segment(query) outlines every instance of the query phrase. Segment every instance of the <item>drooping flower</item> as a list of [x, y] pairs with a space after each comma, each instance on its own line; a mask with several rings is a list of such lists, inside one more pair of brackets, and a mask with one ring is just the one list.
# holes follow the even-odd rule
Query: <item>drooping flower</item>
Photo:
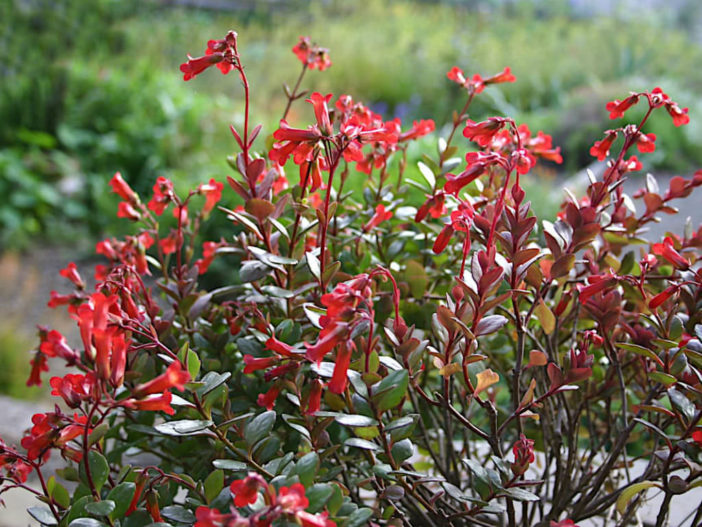
[[184, 390], [185, 385], [190, 379], [190, 374], [183, 367], [179, 361], [174, 361], [168, 367], [164, 373], [145, 383], [136, 386], [132, 392], [133, 396], [137, 398], [142, 398], [147, 395], [156, 394], [174, 388], [180, 391]]
[[393, 212], [386, 210], [384, 204], [378, 204], [374, 213], [370, 220], [364, 225], [363, 230], [364, 232], [368, 232], [379, 225], [381, 223], [388, 220], [393, 217]]
[[508, 121], [507, 119], [498, 117], [492, 117], [484, 121], [477, 123], [470, 120], [466, 121], [466, 125], [463, 131], [463, 135], [470, 140], [476, 142], [482, 147], [486, 147], [491, 143], [495, 136], [505, 125]]
[[687, 270], [689, 267], [689, 263], [674, 247], [674, 243], [672, 237], [666, 237], [663, 243], [655, 243], [652, 247], [652, 252], [656, 255], [661, 256], [666, 260], [677, 268], [683, 270]]
[[153, 187], [154, 194], [147, 207], [157, 215], [161, 215], [170, 202], [174, 200], [173, 183], [165, 177], [159, 176]]
[[610, 119], [615, 119], [623, 117], [625, 112], [632, 106], [638, 102], [640, 95], [638, 94], [633, 94], [621, 101], [619, 100], [615, 100], [607, 103], [606, 108], [610, 113]]
[[595, 142], [594, 146], [590, 150], [590, 154], [595, 157], [600, 161], [604, 160], [609, 154], [612, 145], [617, 136], [617, 132], [614, 130], [608, 130], [604, 139]]
[[222, 182], [218, 182], [213, 178], [211, 178], [208, 183], [199, 185], [197, 190], [199, 194], [204, 195], [206, 200], [201, 213], [205, 215], [209, 214], [214, 208], [221, 198], [222, 192], [224, 186]]
[[636, 138], [636, 145], [638, 150], [642, 153], [650, 153], [655, 151], [655, 145], [656, 135], [652, 133], [647, 134], [639, 133]]

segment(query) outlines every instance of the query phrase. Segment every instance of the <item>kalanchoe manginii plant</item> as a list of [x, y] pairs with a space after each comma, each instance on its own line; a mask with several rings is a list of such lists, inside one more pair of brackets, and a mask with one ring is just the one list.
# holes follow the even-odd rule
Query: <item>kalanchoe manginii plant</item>
[[[701, 227], [645, 242], [646, 226], [702, 184], [702, 172], [672, 179], [663, 191], [652, 175], [634, 196], [625, 195], [622, 182], [643, 168], [638, 158], [659, 146], [644, 127], [652, 112], [668, 112], [677, 126], [688, 124], [688, 113], [658, 88], [606, 105], [615, 120], [636, 104], [648, 105], [642, 121], [606, 131], [591, 153], [608, 164], [601, 180], [593, 178], [583, 198], [569, 194], [556, 219], [536, 218], [521, 183], [538, 162], [562, 161], [551, 137], [508, 118], [469, 119], [472, 100], [491, 85], [516, 81], [509, 69], [487, 78], [453, 69], [447, 75], [467, 92], [437, 150], [424, 152], [416, 172], [408, 170], [408, 144], [434, 131], [434, 121], [386, 120], [349, 96], [311, 92], [306, 101], [313, 117], [308, 124], [288, 123], [289, 107], [308, 93], [300, 91], [305, 71], [329, 66], [328, 52], [304, 38], [292, 49], [304, 66], [294, 89], [284, 88], [288, 104], [265, 152], [254, 143], [261, 130], [250, 119], [250, 89], [234, 31], [222, 39], [208, 42], [206, 54], [180, 66], [188, 81], [216, 65], [222, 73], [236, 72], [243, 85], [244, 122], [230, 128], [238, 148], [227, 182], [243, 203], [233, 209], [218, 208], [224, 185], [214, 179], [181, 196], [166, 178], [157, 178], [151, 198], [144, 202], [117, 173], [110, 184], [121, 200], [117, 214], [135, 223], [132, 236], [98, 242], [96, 249], [106, 260], [95, 269], [96, 287], [91, 293], [75, 264], [60, 273], [76, 287], [72, 294], [51, 293], [50, 305], [66, 307], [78, 326], [76, 341], [41, 326], [29, 384], [40, 384], [50, 357], [76, 370], [49, 381], [59, 405], [52, 411], [36, 415], [20, 446], [0, 444], [2, 491], [23, 486], [43, 501], [28, 512], [43, 525], [89, 526], [193, 525], [197, 526], [524, 525], [567, 527], [596, 516], [626, 526], [652, 488], [664, 496], [654, 522], [663, 526], [675, 498], [702, 484], [702, 314]], [[234, 225], [218, 239], [202, 240], [198, 231], [211, 214], [226, 214]], [[206, 292], [198, 282], [216, 258], [222, 260], [226, 282]], [[44, 464], [50, 456], [62, 456], [67, 466], [51, 476]], [[31, 472], [39, 478], [36, 486], [26, 484]], [[691, 523], [702, 521], [702, 508]]]

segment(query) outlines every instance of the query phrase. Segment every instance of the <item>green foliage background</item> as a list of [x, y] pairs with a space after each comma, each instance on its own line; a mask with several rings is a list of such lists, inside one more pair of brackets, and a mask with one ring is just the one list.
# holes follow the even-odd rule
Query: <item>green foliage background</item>
[[[491, 90], [476, 103], [472, 118], [508, 112], [532, 127], [554, 135], [567, 160], [559, 172], [568, 175], [592, 162], [588, 148], [610, 124], [603, 106], [607, 100], [660, 85], [690, 110], [692, 125], [677, 130], [667, 119], [657, 119], [651, 128], [667, 146], [664, 153], [648, 156], [651, 166], [668, 171], [683, 171], [702, 165], [702, 127], [696, 118], [702, 114], [702, 47], [692, 41], [701, 10], [693, 1], [676, 10], [615, 9], [586, 16], [564, 0], [551, 2], [482, 0], [446, 2], [383, 1], [250, 3], [230, 2], [232, 9], [214, 10], [175, 7], [164, 1], [112, 0], [9, 0], [0, 6], [0, 194], [0, 247], [26, 247], [38, 240], [74, 240], [79, 232], [91, 240], [108, 232], [118, 235], [123, 223], [114, 219], [116, 203], [106, 182], [119, 169], [139, 192], [147, 192], [159, 174], [173, 178], [181, 189], [211, 177], [223, 180], [228, 170], [225, 159], [233, 143], [226, 125], [242, 121], [238, 79], [212, 73], [184, 84], [178, 66], [187, 56], [202, 54], [205, 42], [236, 28], [254, 92], [255, 118], [264, 121], [266, 135], [272, 132], [285, 105], [281, 82], [293, 83], [300, 68], [290, 49], [301, 33], [330, 48], [333, 65], [328, 71], [308, 74], [304, 86], [320, 91], [351, 94], [389, 117], [434, 118], [439, 126], [451, 121], [451, 112], [462, 103], [462, 93], [444, 75], [455, 64], [469, 73], [493, 74], [509, 64], [519, 82]], [[305, 123], [311, 118], [306, 105], [299, 102], [289, 120]], [[410, 154], [415, 157], [435, 139], [428, 139]], [[561, 195], [543, 203], [550, 211]]]

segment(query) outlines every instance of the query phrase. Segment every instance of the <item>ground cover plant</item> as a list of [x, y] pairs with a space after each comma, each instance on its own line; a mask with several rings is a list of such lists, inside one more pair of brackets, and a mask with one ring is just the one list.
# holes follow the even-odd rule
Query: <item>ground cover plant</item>
[[[645, 240], [645, 228], [702, 184], [702, 171], [674, 179], [662, 190], [652, 175], [633, 197], [621, 190], [626, 175], [642, 170], [640, 158], [662, 146], [645, 127], [651, 114], [665, 114], [677, 127], [688, 124], [688, 112], [659, 88], [626, 94], [606, 105], [614, 126], [589, 151], [608, 166], [601, 180], [593, 177], [584, 197], [567, 194], [557, 218], [536, 218], [520, 181], [537, 164], [563, 161], [550, 136], [504, 115], [477, 122], [470, 119], [471, 105], [486, 92], [517, 81], [508, 66], [493, 76], [451, 68], [446, 78], [464, 93], [448, 134], [437, 138], [417, 166], [421, 181], [406, 177], [408, 144], [435, 132], [433, 120], [385, 120], [346, 93], [338, 96], [305, 90], [307, 71], [333, 68], [328, 51], [303, 36], [292, 49], [300, 62], [299, 78], [283, 87], [288, 104], [261, 152], [253, 147], [262, 130], [249, 111], [257, 88], [250, 85], [236, 32], [208, 42], [204, 54], [180, 65], [185, 82], [219, 71], [242, 82], [235, 102], [243, 108], [243, 125], [230, 127], [235, 153], [226, 183], [211, 179], [183, 195], [168, 178], [158, 177], [148, 200], [137, 194], [118, 172], [109, 183], [121, 200], [117, 216], [133, 223], [132, 235], [100, 241], [95, 249], [106, 261], [95, 268], [96, 289], [88, 290], [83, 272], [71, 263], [60, 274], [76, 287], [72, 294], [51, 293], [50, 306], [67, 308], [78, 325], [79, 346], [51, 328], [40, 327], [29, 384], [40, 384], [50, 358], [76, 370], [48, 380], [58, 401], [54, 411], [35, 415], [21, 446], [1, 444], [2, 490], [24, 487], [42, 502], [27, 512], [43, 525], [82, 526], [193, 525], [197, 526], [522, 525], [568, 526], [595, 516], [625, 526], [649, 493], [665, 496], [654, 523], [665, 526], [672, 499], [702, 484], [702, 272], [699, 265], [702, 226], [658, 240]], [[217, 213], [232, 223], [214, 238], [202, 239], [203, 225]], [[215, 259], [228, 270], [221, 284], [204, 289], [201, 285]], [[346, 181], [355, 170], [367, 175], [363, 191], [347, 190]], [[43, 467], [50, 455], [63, 457], [66, 467], [49, 476]], [[633, 106], [645, 110], [639, 124], [617, 125]], [[224, 192], [236, 193], [242, 205], [231, 209], [218, 206]], [[311, 119], [288, 122], [293, 106], [307, 106]], [[631, 474], [634, 460], [646, 460], [644, 474]], [[39, 479], [38, 491], [25, 483], [32, 472]]]

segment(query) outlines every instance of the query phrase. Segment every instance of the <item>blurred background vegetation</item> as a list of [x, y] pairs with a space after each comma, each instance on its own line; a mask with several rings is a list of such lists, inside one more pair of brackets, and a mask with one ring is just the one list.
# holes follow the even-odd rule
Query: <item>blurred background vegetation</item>
[[[691, 125], [677, 130], [663, 115], [650, 128], [659, 136], [663, 148], [647, 158], [649, 167], [671, 172], [702, 166], [702, 8], [697, 0], [597, 1], [571, 0], [320, 1], [268, 0], [6, 0], [0, 3], [0, 194], [0, 248], [28, 248], [38, 243], [94, 240], [108, 230], [114, 234], [125, 227], [115, 219], [116, 199], [109, 193], [108, 180], [119, 169], [138, 191], [146, 193], [158, 175], [171, 177], [181, 189], [212, 177], [222, 180], [229, 171], [225, 159], [234, 146], [226, 125], [241, 122], [241, 91], [237, 78], [212, 73], [184, 83], [178, 68], [188, 53], [199, 56], [209, 38], [219, 38], [232, 28], [239, 32], [242, 52], [254, 91], [255, 116], [271, 134], [284, 107], [281, 82], [293, 83], [301, 66], [289, 50], [301, 34], [331, 49], [332, 68], [307, 75], [305, 86], [316, 90], [350, 94], [387, 116], [407, 120], [430, 117], [440, 126], [450, 121], [451, 112], [462, 104], [463, 93], [446, 79], [445, 72], [456, 64], [469, 73], [492, 74], [510, 65], [519, 82], [486, 91], [476, 102], [471, 116], [476, 120], [489, 114], [509, 114], [554, 136], [566, 160], [550, 177], [569, 175], [590, 164], [589, 147], [610, 124], [604, 109], [605, 101], [659, 85], [690, 109]], [[311, 119], [305, 104], [298, 102], [290, 121]]]

